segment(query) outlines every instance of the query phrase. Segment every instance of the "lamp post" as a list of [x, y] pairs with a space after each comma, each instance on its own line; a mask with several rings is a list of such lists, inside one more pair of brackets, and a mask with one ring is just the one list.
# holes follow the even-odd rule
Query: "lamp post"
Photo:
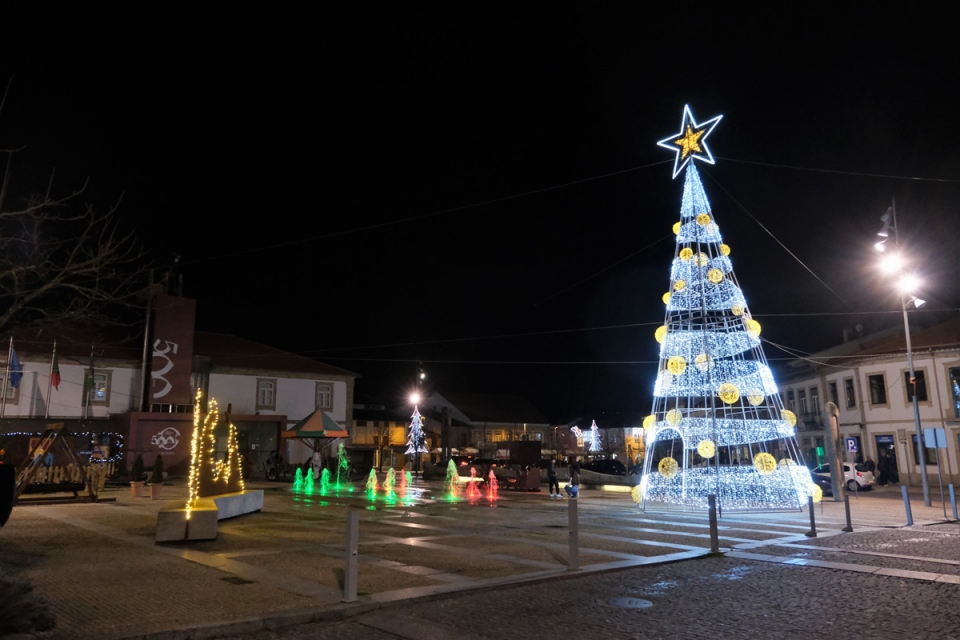
[[[917, 443], [916, 450], [919, 465], [925, 506], [931, 506], [931, 502], [925, 455], [925, 446], [921, 424], [916, 389], [916, 377], [913, 358], [908, 312], [908, 308], [912, 303], [917, 309], [926, 302], [911, 294], [918, 284], [917, 278], [910, 275], [901, 275], [899, 282], [900, 298], [903, 317], [908, 365]], [[878, 235], [884, 239], [875, 244], [876, 249], [882, 252], [886, 250], [886, 242], [892, 228], [894, 241], [894, 252], [883, 261], [884, 269], [889, 272], [900, 272], [902, 265], [899, 246], [896, 217], [895, 200], [892, 199], [891, 206], [881, 219], [884, 224]], [[909, 293], [910, 299], [905, 298]]]

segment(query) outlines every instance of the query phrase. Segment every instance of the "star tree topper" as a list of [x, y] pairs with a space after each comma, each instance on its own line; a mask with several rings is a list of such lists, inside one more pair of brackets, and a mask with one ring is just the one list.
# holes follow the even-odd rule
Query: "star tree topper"
[[683, 115], [680, 132], [662, 140], [658, 141], [657, 145], [674, 151], [676, 155], [673, 177], [675, 178], [691, 159], [698, 159], [713, 165], [715, 162], [706, 144], [706, 139], [719, 122], [723, 116], [717, 116], [703, 123], [698, 124], [694, 119], [688, 105], [684, 105]]

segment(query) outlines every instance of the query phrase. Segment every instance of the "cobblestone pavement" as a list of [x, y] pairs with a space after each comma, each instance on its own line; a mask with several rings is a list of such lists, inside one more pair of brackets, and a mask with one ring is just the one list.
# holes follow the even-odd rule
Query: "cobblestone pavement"
[[[24, 577], [52, 604], [59, 626], [42, 637], [61, 638], [299, 637], [422, 638], [456, 636], [463, 639], [489, 637], [506, 624], [540, 636], [540, 626], [560, 634], [567, 623], [583, 626], [589, 638], [611, 620], [612, 637], [631, 637], [633, 622], [656, 619], [665, 604], [682, 592], [669, 584], [689, 581], [700, 610], [691, 620], [699, 620], [714, 608], [711, 597], [750, 618], [740, 595], [756, 590], [758, 602], [771, 593], [768, 615], [774, 621], [828, 620], [835, 613], [819, 594], [824, 589], [893, 589], [916, 595], [956, 586], [960, 579], [959, 524], [945, 524], [939, 503], [927, 509], [914, 495], [914, 526], [907, 528], [898, 488], [850, 498], [855, 533], [842, 534], [846, 519], [842, 503], [828, 502], [815, 508], [819, 537], [809, 538], [809, 513], [723, 514], [719, 523], [720, 544], [727, 557], [702, 559], [710, 547], [708, 523], [703, 512], [640, 512], [627, 494], [586, 489], [577, 504], [579, 515], [579, 571], [570, 570], [569, 501], [553, 501], [543, 493], [503, 493], [497, 501], [447, 500], [440, 483], [416, 482], [408, 502], [368, 498], [360, 488], [342, 495], [306, 496], [291, 493], [289, 485], [263, 483], [265, 506], [261, 513], [221, 522], [217, 540], [170, 545], [153, 543], [158, 508], [185, 500], [183, 486], [166, 486], [164, 500], [135, 499], [119, 488], [104, 494], [115, 501], [96, 504], [20, 505], [0, 534], [0, 571]], [[361, 512], [357, 603], [343, 604], [345, 516], [352, 509]], [[607, 602], [614, 596], [651, 600], [656, 606], [642, 610], [617, 608]], [[842, 597], [848, 615], [861, 601]], [[803, 576], [814, 576], [818, 588], [804, 587]], [[770, 589], [751, 581], [777, 580]], [[780, 584], [795, 584], [795, 591], [781, 589]], [[665, 615], [663, 623], [685, 619]], [[657, 633], [683, 634], [665, 627]]]

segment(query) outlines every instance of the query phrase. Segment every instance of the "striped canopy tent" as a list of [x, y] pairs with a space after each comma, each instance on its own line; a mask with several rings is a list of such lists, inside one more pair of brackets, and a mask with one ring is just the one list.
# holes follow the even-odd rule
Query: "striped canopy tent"
[[302, 442], [315, 451], [325, 448], [338, 439], [347, 438], [349, 434], [345, 427], [341, 426], [327, 413], [317, 409], [298, 422], [291, 428], [281, 433], [282, 438], [294, 438]]

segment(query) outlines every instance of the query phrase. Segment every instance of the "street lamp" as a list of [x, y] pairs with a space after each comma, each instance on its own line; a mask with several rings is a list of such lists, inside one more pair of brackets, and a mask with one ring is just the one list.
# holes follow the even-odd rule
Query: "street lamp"
[[[916, 276], [909, 274], [901, 274], [898, 283], [904, 324], [907, 356], [910, 378], [917, 444], [917, 456], [920, 469], [925, 506], [931, 506], [931, 502], [925, 456], [923, 435], [916, 392], [916, 378], [914, 366], [908, 315], [909, 306], [921, 307], [926, 302], [913, 294], [920, 283]], [[881, 268], [888, 273], [899, 273], [903, 266], [899, 246], [896, 219], [895, 200], [892, 200], [892, 205], [881, 218], [884, 224], [878, 234], [883, 239], [874, 245], [877, 250], [883, 252], [887, 250], [886, 243], [893, 230], [894, 252], [881, 260]]]

